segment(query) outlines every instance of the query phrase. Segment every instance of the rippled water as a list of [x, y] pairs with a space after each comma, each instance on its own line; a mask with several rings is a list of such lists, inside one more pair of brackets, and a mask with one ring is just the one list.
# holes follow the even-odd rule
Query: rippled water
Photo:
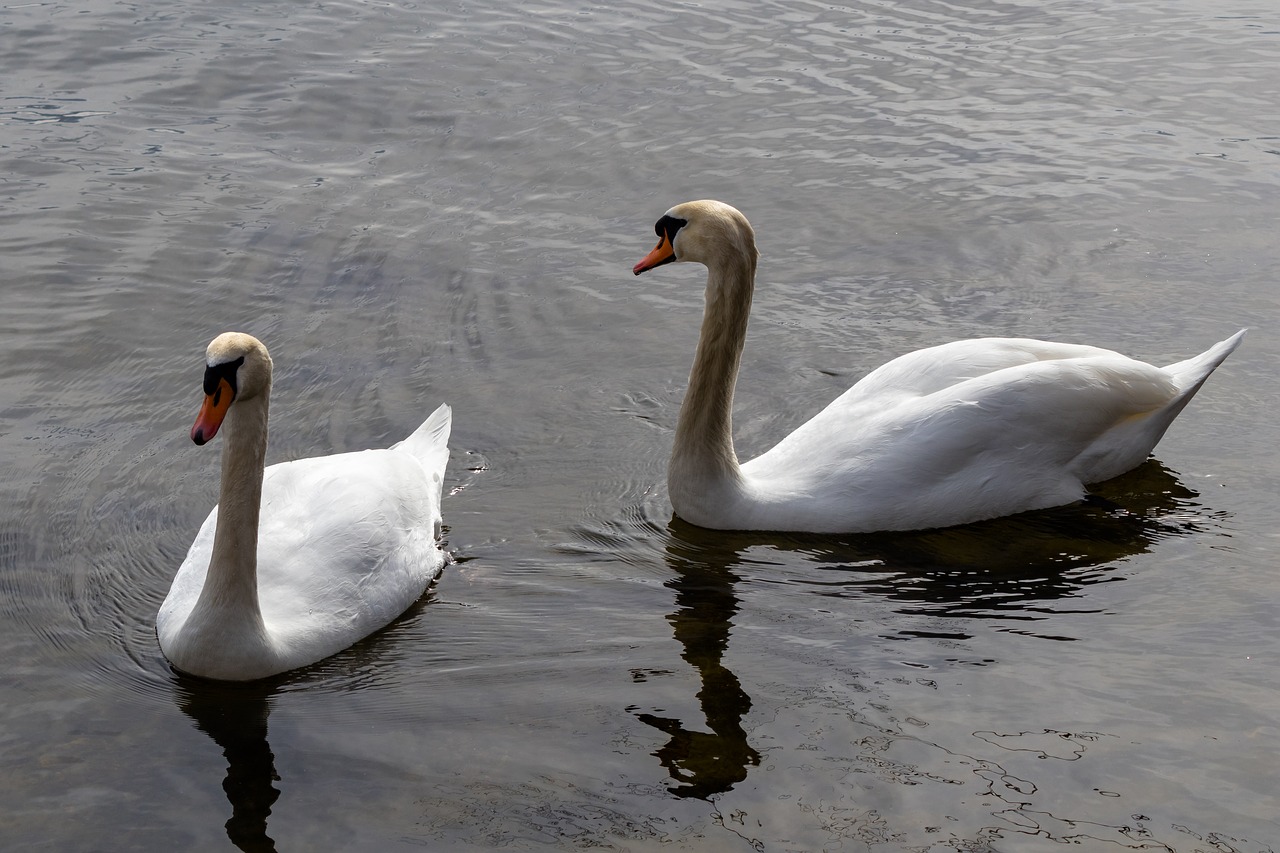
[[[1277, 221], [1280, 199], [1280, 17], [1265, 3], [765, 3], [469, 6], [358, 2], [160, 5], [91, 0], [8, 5], [0, 16], [0, 241], [5, 279], [0, 331], [0, 743], [0, 839], [9, 850], [567, 849], [1024, 851], [1082, 849], [1261, 851], [1280, 847], [1275, 791], [1280, 739], [1276, 572]], [[710, 195], [740, 206], [757, 227], [764, 260], [735, 412], [740, 453], [754, 456], [882, 360], [914, 348], [980, 334], [1022, 334], [1107, 345], [1156, 362], [1176, 361], [1247, 325], [1252, 332], [1139, 470], [1102, 487], [1099, 502], [945, 531], [841, 538], [709, 533], [671, 519], [663, 473], [701, 311], [701, 275], [685, 266], [634, 279], [629, 267], [651, 247], [653, 221], [673, 203]], [[217, 497], [218, 448], [190, 444], [205, 344], [228, 327], [263, 337], [277, 361], [270, 461], [392, 443], [445, 400], [456, 409], [445, 513], [455, 563], [425, 600], [383, 632], [326, 662], [257, 686], [221, 687], [176, 676], [155, 647], [153, 616], [196, 529]]]

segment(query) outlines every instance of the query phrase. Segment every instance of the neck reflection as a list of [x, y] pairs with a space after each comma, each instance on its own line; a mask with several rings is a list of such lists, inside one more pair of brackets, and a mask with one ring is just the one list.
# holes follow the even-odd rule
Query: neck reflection
[[727, 791], [746, 778], [749, 767], [760, 765], [760, 755], [749, 743], [741, 722], [752, 703], [735, 674], [724, 665], [723, 658], [730, 638], [733, 619], [739, 608], [733, 586], [739, 579], [729, 568], [738, 556], [735, 550], [718, 547], [714, 537], [673, 519], [666, 554], [674, 576], [664, 584], [675, 592], [675, 609], [666, 617], [682, 650], [681, 657], [698, 671], [701, 687], [696, 695], [709, 732], [689, 728], [682, 719], [638, 712], [637, 718], [667, 735], [669, 741], [653, 753], [677, 784], [667, 790], [677, 796], [705, 799]]
[[281, 780], [274, 767], [274, 757], [267, 738], [270, 688], [257, 685], [229, 685], [193, 681], [184, 683], [179, 700], [180, 709], [193, 719], [198, 729], [210, 736], [222, 749], [227, 762], [227, 773], [222, 785], [232, 808], [232, 813], [225, 826], [228, 837], [237, 848], [248, 853], [275, 853], [275, 842], [267, 833], [267, 820], [280, 793], [274, 783]]

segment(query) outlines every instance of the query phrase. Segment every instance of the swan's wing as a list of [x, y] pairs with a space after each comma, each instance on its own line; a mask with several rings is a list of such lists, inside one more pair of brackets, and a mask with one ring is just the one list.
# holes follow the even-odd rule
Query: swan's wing
[[370, 450], [309, 459], [270, 466], [264, 479], [258, 552], [260, 605], [266, 622], [275, 636], [285, 640], [290, 635], [315, 636], [323, 629], [344, 635], [344, 640], [335, 640], [338, 649], [392, 620], [417, 599], [439, 572], [445, 559], [436, 542], [440, 524], [440, 479], [427, 473], [412, 454], [395, 450]]
[[1084, 462], [1121, 453], [1136, 466], [1155, 443], [1114, 442], [1116, 432], [1144, 437], [1133, 427], [1175, 400], [1179, 390], [1161, 369], [1105, 351], [1103, 355], [1029, 362], [988, 372], [919, 396], [893, 395], [892, 399], [853, 395], [840, 398], [765, 454], [742, 467], [749, 483], [765, 484], [775, 502], [823, 506], [832, 516], [832, 530], [846, 517], [858, 519], [863, 530], [947, 525], [1069, 502], [1083, 495], [1083, 483], [1096, 481]]
[[218, 512], [216, 505], [206, 518], [189, 548], [187, 554], [175, 575], [168, 593], [157, 614], [156, 620], [157, 632], [163, 647], [170, 636], [184, 624], [196, 602], [203, 587], [210, 559]]
[[842, 405], [854, 405], [856, 401], [865, 401], [874, 407], [882, 407], [886, 402], [933, 394], [962, 382], [1002, 370], [1043, 361], [1110, 356], [1117, 356], [1114, 352], [1096, 347], [1019, 338], [980, 338], [953, 342], [915, 351], [891, 360], [870, 373], [842, 395]]

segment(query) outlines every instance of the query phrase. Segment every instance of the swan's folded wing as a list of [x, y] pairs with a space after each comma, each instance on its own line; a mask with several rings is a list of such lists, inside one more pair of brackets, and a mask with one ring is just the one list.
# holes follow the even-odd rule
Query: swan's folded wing
[[[1137, 465], [1151, 448], [1132, 441], [1133, 426], [1175, 400], [1178, 389], [1160, 369], [1111, 353], [1093, 357], [1037, 361], [990, 372], [929, 394], [886, 401], [841, 398], [759, 458], [742, 466], [748, 481], [760, 489], [760, 500], [822, 508], [830, 529], [840, 529], [842, 516], [857, 521], [858, 529], [899, 529], [948, 525], [1066, 503], [1083, 496], [1083, 484], [1094, 480], [1079, 461], [1095, 457], [1100, 447], [1138, 457], [1129, 465]], [[1107, 444], [1117, 432], [1127, 439], [1122, 447]]]
[[211, 556], [218, 512], [216, 505], [205, 520], [189, 548], [185, 558], [175, 575], [169, 591], [158, 612], [156, 621], [157, 631], [163, 646], [182, 627], [194, 606], [204, 585]]
[[331, 633], [347, 633], [351, 640], [333, 639], [338, 649], [391, 621], [418, 598], [439, 572], [445, 558], [434, 538], [440, 520], [439, 486], [411, 454], [394, 450], [371, 450], [273, 465], [265, 477], [258, 552], [260, 601], [265, 621], [277, 635], [315, 636], [321, 624]]
[[996, 459], [1018, 459], [1028, 466], [1058, 466], [1078, 476], [1082, 473], [1074, 468], [1074, 462], [1114, 432], [1157, 413], [1176, 399], [1179, 390], [1166, 373], [1151, 365], [1110, 353], [1099, 356], [1041, 361], [987, 374], [920, 400], [921, 405], [939, 411], [940, 421], [931, 426], [927, 417], [921, 420], [922, 452], [951, 458], [959, 468], [967, 465], [965, 457], [980, 454]]
[[882, 408], [887, 400], [895, 401], [934, 394], [970, 380], [1011, 368], [1048, 361], [1114, 356], [1114, 352], [1096, 347], [1023, 338], [979, 338], [952, 342], [907, 353], [880, 366], [850, 388], [836, 401], [848, 406], [860, 400], [874, 408]]

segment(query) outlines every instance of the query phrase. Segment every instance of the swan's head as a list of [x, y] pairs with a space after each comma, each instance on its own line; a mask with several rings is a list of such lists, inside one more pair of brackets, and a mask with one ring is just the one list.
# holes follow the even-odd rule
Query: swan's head
[[264, 345], [254, 337], [244, 333], [228, 332], [220, 335], [211, 342], [206, 353], [206, 369], [203, 384], [205, 398], [191, 433], [192, 440], [198, 445], [203, 445], [214, 437], [234, 402], [270, 392], [272, 361]]
[[757, 256], [753, 230], [745, 216], [732, 206], [713, 200], [698, 200], [684, 203], [671, 208], [656, 223], [655, 230], [659, 238], [657, 246], [632, 269], [636, 275], [670, 262], [698, 262], [710, 267], [718, 267], [735, 260], [748, 259], [753, 266]]

